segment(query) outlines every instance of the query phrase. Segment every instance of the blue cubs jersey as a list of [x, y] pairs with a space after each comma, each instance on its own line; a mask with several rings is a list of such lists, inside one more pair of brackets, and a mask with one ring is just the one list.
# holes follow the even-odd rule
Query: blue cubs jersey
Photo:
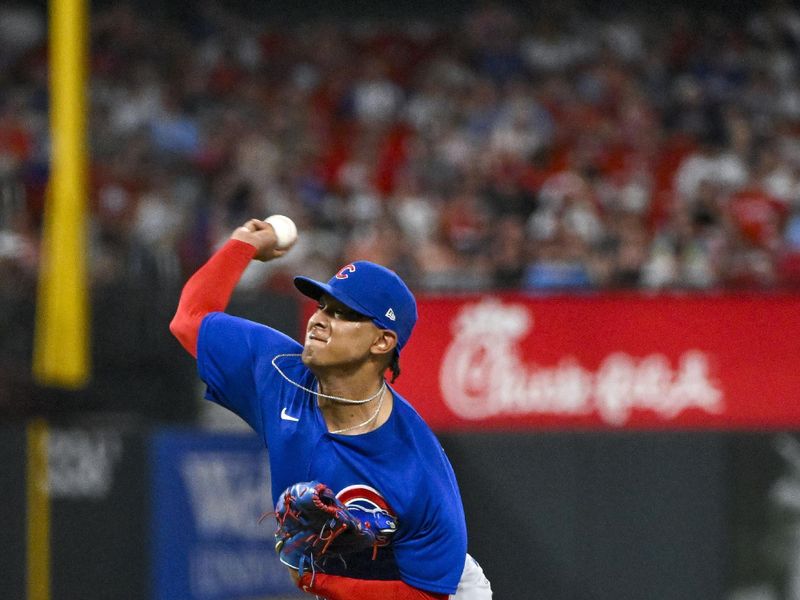
[[410, 404], [393, 390], [393, 409], [387, 422], [369, 433], [348, 436], [329, 433], [315, 396], [288, 382], [272, 364], [274, 358], [286, 377], [308, 389], [315, 389], [315, 377], [300, 361], [301, 344], [272, 328], [223, 313], [212, 313], [203, 319], [198, 342], [198, 370], [207, 387], [206, 397], [238, 414], [261, 436], [269, 451], [273, 507], [283, 489], [299, 481], [319, 480], [329, 486], [345, 505], [369, 511], [383, 511], [398, 524], [395, 532], [386, 535], [374, 561], [371, 550], [347, 557], [346, 563], [331, 559], [324, 565], [324, 572], [362, 579], [399, 579], [423, 590], [447, 594], [454, 594], [462, 572], [467, 548], [464, 513], [453, 470], [438, 440]]

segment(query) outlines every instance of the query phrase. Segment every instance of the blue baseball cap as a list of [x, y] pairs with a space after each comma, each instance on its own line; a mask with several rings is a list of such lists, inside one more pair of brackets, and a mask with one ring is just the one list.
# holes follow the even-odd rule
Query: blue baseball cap
[[396, 333], [398, 340], [398, 351], [405, 345], [410, 336], [418, 316], [415, 298], [407, 286], [396, 273], [380, 265], [367, 261], [357, 261], [343, 266], [326, 284], [303, 276], [294, 277], [295, 287], [304, 295], [317, 300], [324, 294], [331, 296], [351, 309], [370, 318], [378, 328], [391, 330]]

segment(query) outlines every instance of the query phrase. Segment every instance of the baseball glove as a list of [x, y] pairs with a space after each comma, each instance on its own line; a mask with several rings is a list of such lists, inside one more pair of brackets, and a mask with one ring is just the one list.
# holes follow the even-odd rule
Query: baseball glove
[[299, 571], [300, 575], [309, 570], [324, 570], [324, 561], [333, 556], [342, 556], [373, 547], [373, 559], [379, 542], [374, 529], [351, 514], [326, 485], [316, 481], [297, 483], [287, 488], [281, 495], [276, 505], [275, 512], [278, 527], [275, 533], [275, 547], [283, 564]]

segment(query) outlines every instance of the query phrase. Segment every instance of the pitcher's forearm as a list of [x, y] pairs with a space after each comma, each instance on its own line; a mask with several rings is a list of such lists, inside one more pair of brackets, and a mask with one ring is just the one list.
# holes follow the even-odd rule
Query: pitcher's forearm
[[231, 296], [242, 274], [256, 253], [256, 249], [253, 245], [232, 238], [219, 250], [196, 272], [192, 275], [183, 288], [176, 313], [170, 324], [170, 330], [186, 350], [193, 356], [197, 357], [197, 341], [202, 320], [210, 312], [223, 311], [227, 306]]

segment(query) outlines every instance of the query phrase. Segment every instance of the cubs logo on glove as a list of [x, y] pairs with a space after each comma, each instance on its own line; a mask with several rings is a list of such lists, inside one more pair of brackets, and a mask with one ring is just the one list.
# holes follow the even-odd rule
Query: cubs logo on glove
[[380, 543], [378, 527], [369, 520], [363, 521], [353, 515], [326, 485], [317, 481], [297, 483], [287, 488], [281, 495], [275, 507], [275, 514], [278, 526], [275, 535], [275, 547], [282, 563], [302, 574], [308, 570], [323, 570], [324, 560], [332, 556], [342, 556], [369, 548], [373, 548], [373, 559]]

